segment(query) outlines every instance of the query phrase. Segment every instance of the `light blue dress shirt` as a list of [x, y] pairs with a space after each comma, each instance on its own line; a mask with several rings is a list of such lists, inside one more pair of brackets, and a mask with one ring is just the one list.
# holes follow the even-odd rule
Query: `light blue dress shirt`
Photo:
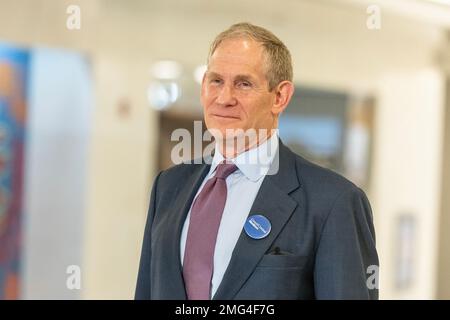
[[[278, 150], [278, 135], [276, 131], [271, 137], [256, 147], [245, 152], [230, 160], [239, 168], [226, 179], [227, 189], [227, 197], [218, 232], [214, 255], [214, 263], [211, 292], [211, 297], [213, 297], [222, 280], [231, 258], [234, 249], [260, 187]], [[214, 176], [217, 165], [225, 159], [216, 145], [213, 159], [210, 170], [201, 185], [195, 197], [196, 198], [202, 189], [205, 183]], [[180, 245], [181, 261], [183, 264], [186, 241], [189, 225], [192, 203], [182, 230]]]

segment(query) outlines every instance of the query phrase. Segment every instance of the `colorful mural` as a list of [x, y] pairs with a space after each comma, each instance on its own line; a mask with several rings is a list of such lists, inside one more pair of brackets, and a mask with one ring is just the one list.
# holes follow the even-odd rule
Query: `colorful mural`
[[24, 147], [25, 135], [27, 76], [29, 56], [27, 51], [0, 44], [0, 299], [15, 299], [19, 298], [21, 243], [21, 228], [22, 206], [23, 185]]

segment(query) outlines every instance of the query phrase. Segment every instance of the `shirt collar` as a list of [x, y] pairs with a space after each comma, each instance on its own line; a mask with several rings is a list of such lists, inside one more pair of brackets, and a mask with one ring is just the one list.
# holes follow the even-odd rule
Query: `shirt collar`
[[[250, 180], [255, 182], [267, 174], [275, 156], [278, 151], [279, 144], [278, 137], [278, 129], [276, 129], [269, 139], [257, 146], [240, 154], [234, 158], [228, 160], [236, 165], [241, 172]], [[211, 175], [220, 163], [225, 159], [219, 150], [217, 143], [215, 146], [215, 151], [211, 166], [209, 173]]]

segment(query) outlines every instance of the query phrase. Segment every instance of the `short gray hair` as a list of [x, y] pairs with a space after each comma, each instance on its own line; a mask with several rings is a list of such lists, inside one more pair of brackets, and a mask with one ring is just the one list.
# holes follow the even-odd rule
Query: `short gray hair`
[[266, 76], [269, 84], [269, 90], [271, 91], [281, 82], [287, 80], [292, 82], [293, 78], [293, 71], [291, 55], [284, 43], [270, 31], [264, 28], [248, 23], [238, 23], [231, 26], [226, 30], [220, 33], [214, 40], [210, 47], [208, 58], [208, 64], [211, 57], [219, 46], [224, 40], [238, 38], [249, 38], [259, 43], [263, 46], [268, 62], [268, 67]]

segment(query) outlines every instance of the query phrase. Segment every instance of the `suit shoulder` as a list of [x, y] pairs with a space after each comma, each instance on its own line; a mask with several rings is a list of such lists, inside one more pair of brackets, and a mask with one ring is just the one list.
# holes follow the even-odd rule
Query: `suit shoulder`
[[298, 175], [299, 175], [301, 182], [306, 189], [311, 191], [316, 190], [320, 192], [323, 195], [330, 193], [335, 195], [347, 192], [361, 192], [360, 188], [342, 175], [332, 170], [316, 164], [296, 154], [295, 155], [296, 163]]
[[180, 164], [174, 165], [160, 172], [160, 177], [165, 180], [166, 179], [175, 178], [179, 178], [179, 177], [184, 175], [189, 174], [193, 171], [194, 166], [197, 166], [193, 164], [183, 163]]
[[[352, 182], [340, 174], [329, 169], [322, 167], [296, 155], [296, 162], [297, 170], [303, 193], [306, 198], [304, 199], [308, 205], [309, 210], [323, 222], [325, 221], [328, 215], [338, 202], [347, 206], [357, 203], [363, 203], [367, 210], [364, 212], [371, 212], [369, 201], [364, 191]], [[359, 198], [362, 202], [354, 201]]]
[[187, 162], [182, 163], [178, 164], [161, 171], [159, 175], [158, 184], [171, 184], [173, 183], [178, 184], [184, 181], [184, 179], [188, 177], [193, 173], [198, 170], [202, 168], [206, 165], [205, 163]]

